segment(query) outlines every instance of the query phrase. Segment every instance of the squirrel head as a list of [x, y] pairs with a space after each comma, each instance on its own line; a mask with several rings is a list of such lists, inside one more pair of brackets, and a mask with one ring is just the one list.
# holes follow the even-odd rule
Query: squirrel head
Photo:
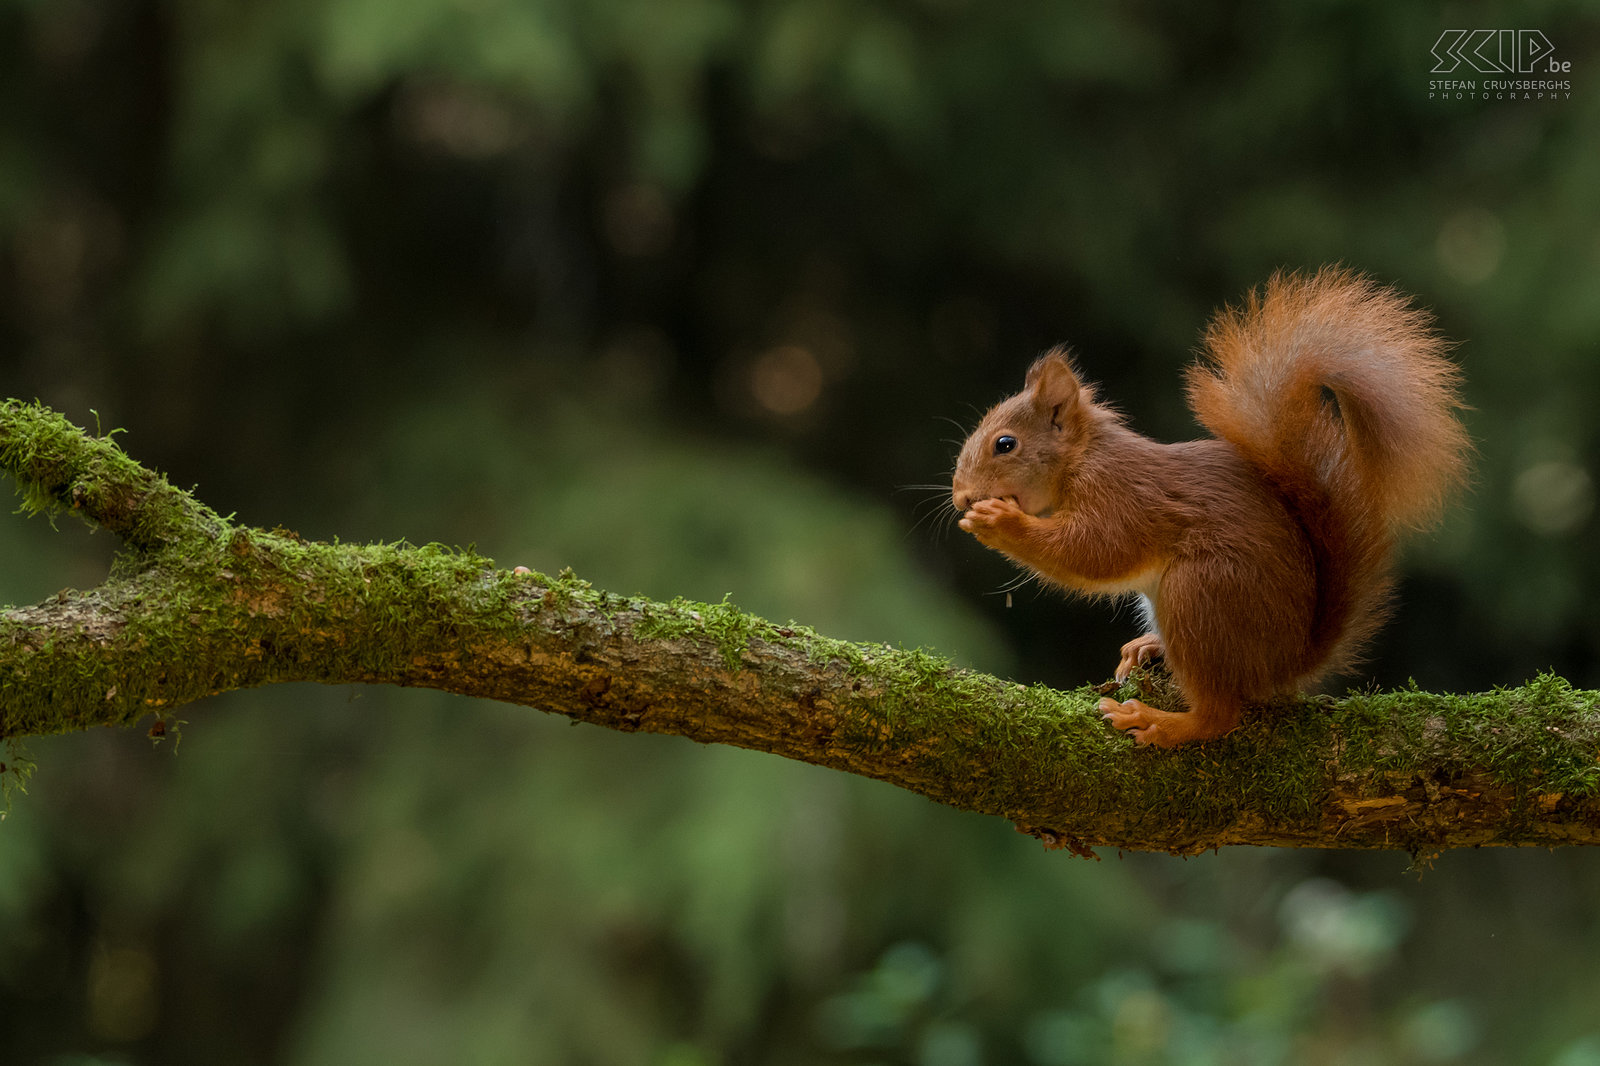
[[1075, 466], [1094, 419], [1093, 390], [1081, 381], [1063, 348], [1055, 348], [1038, 358], [1028, 372], [1023, 390], [991, 408], [965, 442], [958, 460], [952, 486], [952, 501], [957, 511], [965, 511], [980, 499], [1012, 497], [1023, 511], [1035, 515], [1047, 514], [1060, 506], [1063, 476]]

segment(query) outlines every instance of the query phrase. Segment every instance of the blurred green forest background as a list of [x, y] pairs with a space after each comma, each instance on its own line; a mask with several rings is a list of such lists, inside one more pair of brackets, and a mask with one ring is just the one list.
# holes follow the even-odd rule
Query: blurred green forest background
[[[240, 520], [321, 537], [472, 543], [505, 566], [569, 567], [612, 592], [719, 599], [845, 637], [924, 645], [1019, 679], [1069, 685], [1108, 675], [1132, 618], [1024, 588], [1006, 605], [1009, 565], [951, 530], [941, 490], [960, 435], [1043, 347], [1062, 341], [1146, 433], [1192, 436], [1179, 379], [1207, 316], [1276, 269], [1343, 261], [1417, 294], [1459, 344], [1481, 456], [1472, 495], [1407, 555], [1401, 609], [1360, 683], [1477, 690], [1554, 667], [1580, 686], [1600, 687], [1600, 582], [1594, 476], [1600, 468], [1600, 4], [1106, 4], [953, 0], [0, 0], [0, 367], [5, 395], [41, 399], [83, 424], [127, 427], [123, 447]], [[0, 830], [0, 1061], [27, 1064], [646, 1064], [650, 1066], [1476, 1063], [1600, 1066], [1600, 853], [1447, 853], [1419, 878], [1402, 855], [1240, 850], [1193, 860], [1110, 854], [1094, 864], [1043, 851], [1003, 822], [955, 813], [876, 782], [672, 738], [614, 735], [521, 710], [410, 691], [303, 686], [232, 694], [187, 710], [180, 753], [129, 730], [30, 743], [39, 772]], [[1431, 48], [1444, 29], [1539, 28], [1572, 68], [1570, 99], [1429, 99]], [[115, 544], [79, 524], [0, 521], [0, 599], [17, 604], [99, 581]]]

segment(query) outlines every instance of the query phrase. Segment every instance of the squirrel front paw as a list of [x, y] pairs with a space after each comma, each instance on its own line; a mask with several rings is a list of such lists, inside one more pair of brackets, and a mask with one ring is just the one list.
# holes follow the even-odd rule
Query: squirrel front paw
[[1012, 497], [983, 499], [974, 503], [963, 515], [958, 523], [959, 528], [972, 534], [981, 543], [989, 547], [999, 549], [1016, 538], [1028, 516]]

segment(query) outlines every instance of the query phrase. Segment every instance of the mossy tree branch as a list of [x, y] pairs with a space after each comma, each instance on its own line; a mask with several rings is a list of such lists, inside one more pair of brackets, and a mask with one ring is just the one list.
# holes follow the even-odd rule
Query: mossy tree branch
[[1174, 751], [1137, 749], [1098, 719], [1095, 689], [1061, 692], [961, 670], [928, 653], [832, 640], [801, 627], [774, 625], [724, 604], [662, 603], [610, 595], [566, 573], [556, 578], [503, 571], [470, 552], [429, 546], [327, 544], [232, 523], [129, 458], [107, 437], [93, 437], [38, 404], [0, 404], [0, 465], [15, 478], [28, 509], [73, 512], [120, 535], [124, 543], [103, 585], [0, 612], [0, 739], [59, 733], [165, 715], [208, 694], [286, 681], [412, 685], [511, 702], [620, 730], [664, 733], [759, 750], [890, 782], [955, 807], [1003, 816], [1050, 844], [1083, 852], [1093, 846], [1192, 853], [1230, 844], [1403, 848], [1415, 852], [1479, 845], [1600, 843], [1600, 696], [1547, 676], [1524, 687], [1462, 697], [1411, 691], [1292, 702], [1260, 712], [1227, 738]]

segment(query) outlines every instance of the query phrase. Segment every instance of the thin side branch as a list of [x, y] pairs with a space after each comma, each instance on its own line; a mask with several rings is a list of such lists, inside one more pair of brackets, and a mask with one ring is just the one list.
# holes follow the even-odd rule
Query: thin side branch
[[108, 437], [91, 437], [64, 417], [45, 407], [12, 399], [0, 404], [0, 468], [15, 477], [26, 510], [35, 513], [69, 511], [120, 536], [134, 549], [152, 551], [200, 535], [216, 538], [225, 524], [213, 511], [128, 456]]
[[663, 733], [750, 748], [890, 782], [955, 807], [1003, 816], [1047, 843], [1085, 853], [1093, 846], [1192, 853], [1231, 844], [1402, 848], [1418, 853], [1459, 846], [1600, 843], [1600, 694], [1573, 690], [1557, 677], [1466, 698], [1409, 691], [1287, 703], [1262, 710], [1228, 738], [1173, 751], [1135, 748], [1098, 719], [1095, 689], [1061, 692], [965, 671], [924, 652], [831, 640], [797, 625], [777, 626], [724, 604], [662, 603], [611, 595], [573, 577], [509, 573], [474, 555], [433, 545], [330, 545], [230, 523], [130, 459], [108, 439], [89, 437], [47, 409], [13, 402], [0, 405], [0, 459], [33, 507], [75, 510], [126, 538], [123, 553], [102, 586], [0, 611], [0, 738], [57, 733], [165, 714], [210, 694], [284, 681], [414, 685], [511, 702], [623, 731]]

